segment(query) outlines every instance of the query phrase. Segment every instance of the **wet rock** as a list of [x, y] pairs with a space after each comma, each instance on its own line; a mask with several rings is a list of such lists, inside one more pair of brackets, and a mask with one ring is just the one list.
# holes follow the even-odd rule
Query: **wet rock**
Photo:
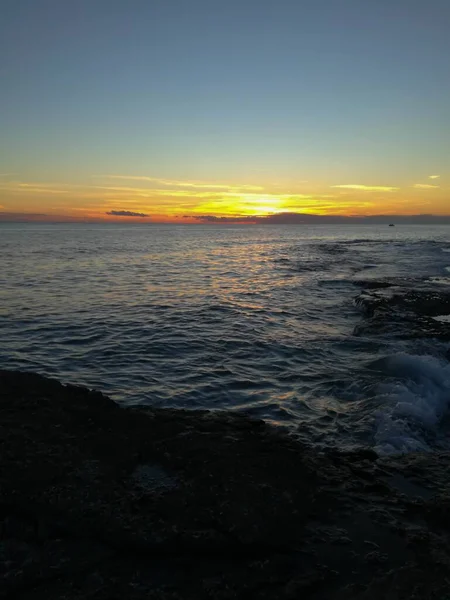
[[450, 315], [450, 292], [443, 290], [431, 290], [427, 289], [415, 290], [395, 286], [388, 289], [373, 288], [373, 292], [365, 290], [355, 298], [355, 303], [363, 312], [366, 318], [354, 330], [354, 335], [387, 335], [402, 338], [426, 337], [439, 339], [445, 341], [450, 340], [450, 322], [440, 321], [436, 317]]

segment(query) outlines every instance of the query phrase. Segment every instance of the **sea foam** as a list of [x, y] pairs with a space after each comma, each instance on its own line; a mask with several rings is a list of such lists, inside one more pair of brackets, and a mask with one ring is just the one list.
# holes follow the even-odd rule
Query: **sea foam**
[[376, 361], [373, 366], [384, 371], [386, 375], [390, 376], [390, 380], [379, 385], [378, 390], [379, 409], [376, 413], [376, 427], [374, 435], [375, 448], [379, 454], [388, 454], [430, 450], [429, 441], [437, 435], [440, 423], [450, 404], [450, 363], [432, 356], [418, 356], [403, 354], [398, 354]]

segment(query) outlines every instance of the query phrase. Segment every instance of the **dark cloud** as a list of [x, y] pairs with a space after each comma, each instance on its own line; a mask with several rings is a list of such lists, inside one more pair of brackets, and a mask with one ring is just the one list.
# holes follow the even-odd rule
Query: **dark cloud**
[[[243, 223], [248, 222], [253, 223], [259, 221], [262, 217], [238, 216], [224, 217], [220, 217], [212, 215], [199, 215], [193, 217], [194, 219], [205, 222], [214, 223]], [[186, 217], [192, 218], [192, 215]]]
[[0, 210], [0, 221], [16, 221], [16, 222], [29, 220], [34, 219], [40, 219], [47, 218], [48, 215], [41, 213], [24, 213], [8, 212]]
[[270, 215], [218, 217], [213, 215], [198, 215], [193, 217], [195, 220], [207, 223], [248, 223], [271, 224], [343, 224], [347, 223], [362, 224], [386, 224], [390, 223], [407, 224], [450, 224], [450, 216], [444, 216], [428, 214], [416, 215], [388, 215], [354, 216], [324, 215], [289, 212], [284, 212]]
[[106, 213], [106, 214], [110, 216], [114, 216], [135, 217], [149, 217], [149, 215], [144, 213], [135, 212], [123, 210], [116, 211], [118, 210], [113, 210]]

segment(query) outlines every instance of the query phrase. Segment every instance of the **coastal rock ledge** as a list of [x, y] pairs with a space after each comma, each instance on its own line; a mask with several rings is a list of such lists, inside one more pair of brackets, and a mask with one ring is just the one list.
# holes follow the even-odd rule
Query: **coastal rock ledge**
[[122, 408], [101, 393], [51, 380], [34, 374], [0, 371], [0, 598], [59, 599], [275, 599], [450, 599], [450, 458], [448, 454], [425, 454], [383, 459], [366, 449], [351, 453], [333, 451], [318, 453], [270, 425], [231, 413], [143, 408]]

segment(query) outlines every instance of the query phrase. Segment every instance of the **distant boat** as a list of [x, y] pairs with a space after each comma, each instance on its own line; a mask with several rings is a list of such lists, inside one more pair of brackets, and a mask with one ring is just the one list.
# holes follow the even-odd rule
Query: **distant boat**
[[392, 227], [396, 226], [392, 223], [388, 225], [390, 226], [388, 227]]

